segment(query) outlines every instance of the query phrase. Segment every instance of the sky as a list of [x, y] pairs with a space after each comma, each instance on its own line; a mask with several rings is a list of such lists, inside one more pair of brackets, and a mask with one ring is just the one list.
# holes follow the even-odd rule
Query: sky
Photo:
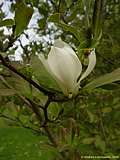
[[[51, 41], [51, 39], [54, 39], [54, 35], [50, 38], [49, 35], [41, 36], [37, 34], [36, 33], [35, 29], [33, 28], [38, 28], [37, 21], [41, 18], [43, 17], [39, 14], [39, 13], [37, 9], [38, 8], [34, 8], [33, 7], [34, 11], [33, 15], [29, 23], [28, 28], [28, 29], [23, 32], [27, 34], [29, 38], [27, 39], [25, 35], [26, 34], [22, 34], [19, 39], [20, 39], [23, 46], [25, 46], [29, 44], [30, 42], [34, 42], [35, 40], [39, 45], [39, 42], [45, 42], [43, 43], [47, 42], [46, 43], [50, 41]], [[0, 0], [0, 6], [3, 2], [3, 4], [1, 8], [4, 13], [5, 13], [5, 18], [3, 19], [14, 19], [14, 13], [10, 12], [11, 2], [7, 0]], [[14, 45], [13, 44], [14, 49], [17, 45], [18, 47], [15, 52], [15, 57], [14, 55], [16, 61], [22, 60], [21, 54], [23, 53], [23, 50], [20, 45], [19, 41], [16, 41]], [[9, 30], [5, 27], [0, 27], [0, 29], [4, 29], [4, 34], [8, 35], [11, 34], [11, 30]], [[53, 24], [49, 24], [51, 28], [51, 26]]]

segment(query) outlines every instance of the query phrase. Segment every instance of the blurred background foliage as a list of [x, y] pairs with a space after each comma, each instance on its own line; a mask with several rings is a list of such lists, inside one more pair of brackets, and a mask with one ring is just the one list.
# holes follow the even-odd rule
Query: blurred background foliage
[[[118, 81], [112, 85], [105, 85], [88, 92], [81, 90], [79, 95], [75, 99], [69, 100], [66, 102], [52, 102], [48, 108], [48, 115], [51, 120], [56, 120], [52, 123], [48, 123], [48, 126], [58, 139], [60, 143], [57, 149], [52, 146], [40, 125], [35, 115], [29, 108], [25, 102], [26, 98], [32, 101], [36, 104], [41, 105], [45, 104], [47, 97], [43, 93], [39, 91], [30, 84], [3, 66], [0, 61], [0, 160], [16, 160], [23, 159], [35, 160], [39, 158], [43, 160], [51, 159], [51, 160], [60, 158], [58, 153], [65, 152], [71, 160], [80, 158], [80, 155], [106, 155], [104, 156], [120, 155], [120, 123], [119, 119], [120, 115], [120, 81]], [[5, 0], [0, 5], [0, 49], [3, 56], [19, 71], [43, 86], [57, 90], [59, 89], [56, 83], [46, 71], [40, 62], [37, 56], [39, 54], [48, 54], [51, 46], [56, 38], [60, 37], [66, 42], [70, 44], [77, 53], [81, 61], [84, 68], [86, 68], [87, 63], [84, 54], [84, 49], [94, 47], [96, 48], [97, 63], [95, 69], [89, 77], [82, 82], [81, 86], [83, 86], [92, 80], [106, 73], [108, 73], [120, 67], [120, 4], [120, 0], [107, 0], [102, 2], [102, 8], [99, 15], [97, 6], [94, 0], [26, 0], [22, 1], [18, 0]], [[15, 41], [13, 46], [8, 42], [11, 42], [13, 37]], [[40, 109], [42, 118], [44, 118], [44, 113]], [[12, 17], [9, 18], [8, 13], [11, 13]], [[93, 34], [95, 38], [92, 39]]]

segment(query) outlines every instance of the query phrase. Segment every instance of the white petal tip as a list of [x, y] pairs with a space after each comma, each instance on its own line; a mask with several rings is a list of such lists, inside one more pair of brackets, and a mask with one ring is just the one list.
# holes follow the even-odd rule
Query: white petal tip
[[79, 82], [85, 78], [91, 73], [94, 68], [96, 64], [96, 58], [95, 49], [93, 49], [88, 56], [89, 62], [88, 66], [86, 70], [81, 77], [79, 81]]

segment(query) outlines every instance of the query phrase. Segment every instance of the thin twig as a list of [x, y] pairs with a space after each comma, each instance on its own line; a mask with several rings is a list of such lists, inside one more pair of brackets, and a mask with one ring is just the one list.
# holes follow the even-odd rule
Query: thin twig
[[0, 114], [0, 118], [4, 118], [14, 122], [18, 123], [24, 128], [29, 129], [37, 133], [38, 133], [42, 132], [29, 126], [28, 125], [26, 126], [18, 117], [14, 118], [7, 116], [1, 113]]
[[47, 122], [51, 122], [50, 121], [48, 117], [48, 109], [47, 111], [49, 104], [50, 106], [51, 101], [49, 97], [48, 96], [47, 102], [45, 104], [44, 109], [43, 107], [44, 117], [45, 119], [43, 124], [41, 125], [44, 126], [47, 124]]

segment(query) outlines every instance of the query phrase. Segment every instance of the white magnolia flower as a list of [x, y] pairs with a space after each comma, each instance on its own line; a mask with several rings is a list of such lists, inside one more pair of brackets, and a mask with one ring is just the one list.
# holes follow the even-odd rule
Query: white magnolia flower
[[88, 56], [89, 62], [88, 66], [85, 72], [80, 76], [80, 75], [82, 71], [82, 66], [80, 61], [78, 57], [75, 53], [73, 49], [66, 43], [64, 42], [60, 39], [56, 40], [55, 41], [54, 46], [52, 46], [49, 54], [47, 59], [41, 54], [40, 53], [39, 58], [45, 67], [47, 71], [51, 74], [58, 84], [63, 92], [66, 96], [70, 96], [72, 93], [72, 96], [77, 94], [79, 90], [81, 80], [82, 80], [90, 74], [94, 67], [96, 63], [96, 59], [95, 50], [93, 49]]

